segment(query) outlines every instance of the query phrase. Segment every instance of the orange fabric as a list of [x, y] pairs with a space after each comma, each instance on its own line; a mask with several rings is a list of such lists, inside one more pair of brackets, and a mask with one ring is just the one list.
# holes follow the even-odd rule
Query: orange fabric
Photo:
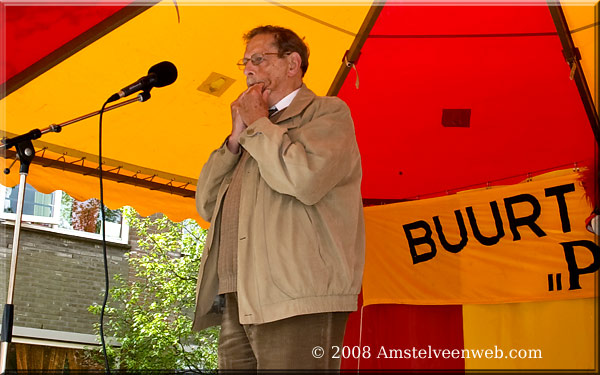
[[520, 369], [543, 370], [594, 370], [597, 358], [597, 331], [596, 326], [598, 319], [596, 308], [599, 300], [592, 298], [585, 299], [490, 305], [463, 305], [463, 318], [464, 344], [466, 349], [485, 349], [499, 347], [503, 355], [498, 358], [473, 357], [465, 360], [465, 369], [470, 370], [483, 370], [498, 369], [513, 370]]
[[[194, 199], [148, 189], [141, 189], [133, 185], [122, 184], [112, 181], [104, 180], [104, 195], [105, 205], [111, 209], [116, 209], [126, 205], [134, 207], [141, 216], [148, 216], [159, 212], [164, 214], [172, 220], [177, 222], [188, 218], [195, 219], [202, 228], [208, 228], [209, 224], [202, 219], [196, 211]], [[56, 181], [60, 181], [60, 189], [66, 191], [74, 198], [81, 201], [94, 197], [99, 197], [99, 182], [97, 176], [86, 176], [77, 173], [67, 172], [31, 164], [27, 182], [41, 192], [47, 194], [59, 189], [56, 185]], [[13, 186], [19, 182], [18, 168], [15, 167], [9, 176], [0, 175], [0, 184], [7, 186]]]

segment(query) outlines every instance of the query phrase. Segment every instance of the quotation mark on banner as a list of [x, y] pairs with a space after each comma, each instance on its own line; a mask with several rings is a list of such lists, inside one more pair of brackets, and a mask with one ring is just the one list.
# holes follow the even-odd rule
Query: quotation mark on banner
[[561, 273], [557, 273], [556, 275], [552, 274], [548, 274], [548, 290], [550, 291], [554, 291], [554, 276], [556, 276], [556, 289], [557, 291], [562, 290], [562, 282]]

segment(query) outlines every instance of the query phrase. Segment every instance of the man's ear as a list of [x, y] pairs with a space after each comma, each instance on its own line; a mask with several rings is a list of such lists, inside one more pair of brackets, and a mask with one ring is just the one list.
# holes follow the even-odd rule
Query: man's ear
[[296, 52], [292, 52], [288, 57], [288, 76], [292, 77], [297, 75], [299, 72], [301, 75], [301, 65], [302, 61], [300, 55]]

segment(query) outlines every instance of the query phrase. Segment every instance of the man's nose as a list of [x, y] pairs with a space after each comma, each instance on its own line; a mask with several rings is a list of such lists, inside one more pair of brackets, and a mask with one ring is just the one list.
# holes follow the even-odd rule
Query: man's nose
[[255, 67], [250, 60], [245, 66], [244, 70], [244, 74], [247, 76], [255, 74]]

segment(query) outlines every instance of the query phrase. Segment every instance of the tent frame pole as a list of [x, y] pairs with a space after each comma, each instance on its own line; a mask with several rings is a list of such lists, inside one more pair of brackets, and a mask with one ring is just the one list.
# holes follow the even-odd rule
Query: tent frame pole
[[361, 50], [369, 35], [385, 4], [386, 0], [376, 0], [373, 4], [365, 18], [351, 46], [342, 59], [342, 63], [327, 93], [328, 96], [337, 96], [346, 79], [347, 76], [352, 66], [357, 62], [361, 52]]
[[571, 69], [572, 78], [575, 82], [595, 137], [596, 143], [600, 144], [600, 123], [597, 111], [591, 94], [580, 62], [581, 56], [579, 51], [574, 43], [563, 11], [561, 5], [554, 0], [547, 0], [548, 6], [563, 48], [563, 54]]
[[18, 257], [18, 251], [20, 239], [20, 233], [21, 227], [27, 176], [29, 172], [29, 167], [31, 162], [35, 156], [35, 152], [31, 140], [25, 140], [15, 146], [21, 163], [20, 170], [20, 180], [18, 194], [17, 209], [15, 225], [13, 236], [12, 250], [10, 272], [8, 284], [7, 300], [4, 309], [2, 323], [2, 329], [0, 347], [0, 375], [6, 372], [9, 344], [12, 340], [12, 336], [14, 312], [14, 307], [13, 303]]

